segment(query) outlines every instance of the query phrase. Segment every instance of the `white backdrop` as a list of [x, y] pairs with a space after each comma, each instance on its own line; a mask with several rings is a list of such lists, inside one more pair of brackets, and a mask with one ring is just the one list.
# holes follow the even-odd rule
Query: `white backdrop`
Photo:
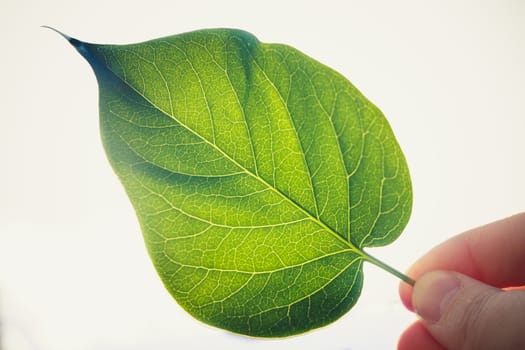
[[463, 230], [525, 210], [525, 112], [525, 2], [518, 0], [480, 1], [282, 1], [157, 1], [93, 0], [82, 2], [54, 0], [2, 0], [0, 15], [0, 104], [0, 313], [2, 350], [211, 349], [393, 349], [401, 331], [415, 318], [399, 304], [396, 279], [373, 266], [365, 266], [365, 286], [358, 304], [338, 322], [307, 334], [283, 340], [256, 340], [232, 335], [194, 321], [172, 299], [164, 289], [148, 259], [134, 213], [103, 152], [98, 134], [97, 85], [90, 66], [58, 35], [39, 26], [48, 24], [82, 40], [103, 43], [131, 43], [201, 28], [234, 27], [253, 32], [261, 41], [288, 43], [342, 73], [386, 114], [406, 155], [413, 179], [414, 205], [411, 221], [400, 239], [387, 247], [368, 251], [402, 271], [433, 245]]

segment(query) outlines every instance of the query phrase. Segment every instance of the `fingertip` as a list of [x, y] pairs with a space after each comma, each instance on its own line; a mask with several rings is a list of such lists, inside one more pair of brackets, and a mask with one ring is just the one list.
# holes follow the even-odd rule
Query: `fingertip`
[[421, 321], [432, 337], [450, 349], [480, 349], [481, 343], [485, 349], [525, 349], [525, 337], [522, 326], [525, 322], [525, 314], [520, 310], [525, 310], [525, 293], [521, 291], [504, 291], [456, 272], [438, 271], [432, 271], [420, 277], [414, 289], [413, 296], [413, 304]]
[[397, 350], [418, 350], [422, 349], [429, 350], [447, 350], [434, 340], [434, 339], [426, 329], [421, 321], [416, 321], [403, 332], [400, 337], [398, 341]]
[[414, 312], [414, 310], [411, 299], [412, 291], [412, 287], [408, 285], [405, 283], [401, 283], [399, 287], [399, 294], [402, 302], [405, 307], [409, 310], [413, 312]]
[[413, 286], [410, 285], [404, 282], [401, 282], [398, 289], [401, 300], [405, 307], [409, 310], [413, 312], [414, 312], [414, 308], [412, 304], [412, 296]]

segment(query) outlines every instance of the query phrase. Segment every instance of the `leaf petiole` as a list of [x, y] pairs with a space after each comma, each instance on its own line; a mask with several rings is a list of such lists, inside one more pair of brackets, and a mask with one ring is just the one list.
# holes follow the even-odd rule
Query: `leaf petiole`
[[388, 265], [376, 258], [370, 255], [363, 251], [362, 250], [364, 260], [365, 260], [371, 263], [392, 274], [400, 279], [404, 282], [412, 286], [414, 286], [415, 282], [415, 280], [408, 276], [402, 273]]

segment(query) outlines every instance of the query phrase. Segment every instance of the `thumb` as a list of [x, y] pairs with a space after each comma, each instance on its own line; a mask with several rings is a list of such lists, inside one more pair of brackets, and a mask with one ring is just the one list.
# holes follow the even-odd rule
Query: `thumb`
[[422, 319], [423, 323], [432, 336], [442, 345], [449, 350], [487, 349], [525, 349], [525, 291], [504, 291], [487, 285], [459, 273], [442, 271], [433, 271], [422, 276], [416, 283], [413, 290], [412, 301], [416, 312]]

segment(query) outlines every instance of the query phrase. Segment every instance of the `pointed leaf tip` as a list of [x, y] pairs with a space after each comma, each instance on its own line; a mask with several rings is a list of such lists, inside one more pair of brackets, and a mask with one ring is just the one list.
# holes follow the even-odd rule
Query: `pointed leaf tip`
[[83, 49], [83, 42], [68, 35], [52, 27], [45, 25], [43, 25], [40, 27], [49, 29], [57, 33], [67, 40], [67, 41], [79, 51], [82, 53]]
[[72, 42], [70, 41], [74, 39], [73, 38], [62, 32], [58, 30], [57, 29], [50, 26], [44, 25], [43, 25], [40, 27], [49, 29], [57, 33], [67, 40], [67, 41]]
[[89, 54], [86, 48], [85, 43], [62, 32], [52, 27], [45, 25], [43, 25], [40, 27], [49, 29], [57, 33], [67, 40], [78, 52], [88, 60], [88, 62], [91, 62]]

